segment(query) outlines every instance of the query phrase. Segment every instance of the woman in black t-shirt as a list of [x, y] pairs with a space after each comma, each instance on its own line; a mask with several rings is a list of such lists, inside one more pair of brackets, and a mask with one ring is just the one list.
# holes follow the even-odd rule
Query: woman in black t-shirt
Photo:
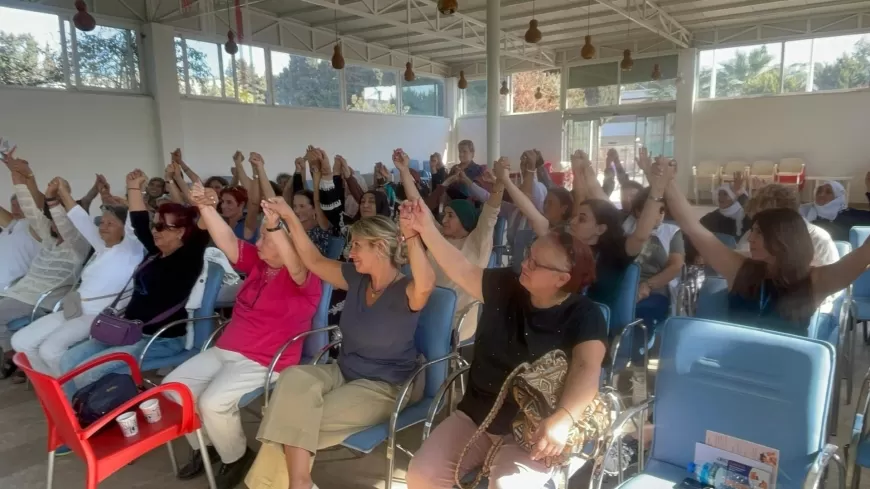
[[541, 488], [551, 477], [554, 471], [545, 465], [545, 457], [561, 453], [570, 427], [598, 392], [601, 367], [606, 348], [607, 327], [599, 308], [591, 301], [577, 292], [594, 281], [595, 269], [590, 247], [574, 240], [563, 226], [536, 240], [529, 248], [519, 277], [510, 268], [484, 269], [470, 263], [436, 228], [431, 213], [422, 200], [404, 203], [400, 219], [411, 219], [407, 226], [419, 233], [438, 264], [451, 280], [474, 298], [484, 303], [475, 341], [475, 355], [470, 368], [469, 387], [456, 412], [439, 425], [417, 453], [410, 466], [406, 481], [410, 489], [450, 488], [454, 487], [454, 469], [465, 446], [492, 409], [500, 389], [509, 374], [522, 362], [533, 362], [555, 348], [564, 351], [571, 361], [563, 395], [556, 413], [544, 420], [534, 436], [538, 442], [532, 453], [525, 452], [512, 438], [510, 424], [518, 410], [510, 396], [486, 430], [486, 436], [479, 437], [462, 461], [460, 475], [467, 474], [482, 464], [489, 448], [501, 437], [505, 442], [496, 455], [489, 475], [491, 487]]

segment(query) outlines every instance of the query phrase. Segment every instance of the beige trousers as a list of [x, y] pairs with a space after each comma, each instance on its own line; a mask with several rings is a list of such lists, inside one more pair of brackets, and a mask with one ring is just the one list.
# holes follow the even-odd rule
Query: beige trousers
[[[282, 372], [257, 435], [262, 444], [256, 459], [245, 480], [246, 485], [251, 489], [273, 489], [289, 487], [289, 478], [283, 446], [303, 448], [315, 455], [316, 450], [338, 445], [348, 437], [369, 427], [388, 420], [394, 408], [401, 387], [387, 383], [362, 379], [348, 382], [344, 379], [337, 364], [296, 366]], [[416, 382], [409, 400], [404, 405], [422, 398], [424, 382]]]

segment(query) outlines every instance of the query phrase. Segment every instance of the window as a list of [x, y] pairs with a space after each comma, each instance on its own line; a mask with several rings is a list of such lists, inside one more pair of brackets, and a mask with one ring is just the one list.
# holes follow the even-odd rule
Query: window
[[444, 98], [444, 81], [440, 79], [428, 78], [417, 76], [416, 80], [409, 82], [403, 80], [402, 87], [402, 94], [403, 114], [438, 116], [443, 116]]
[[76, 36], [80, 75], [82, 85], [93, 87], [115, 89], [138, 90], [140, 81], [139, 74], [139, 55], [135, 32], [130, 30], [103, 26], [98, 25], [92, 32], [77, 31]]
[[347, 110], [397, 114], [397, 71], [348, 65], [345, 69], [347, 99], [345, 103]]
[[[221, 72], [221, 57], [222, 53], [218, 44], [185, 39], [187, 59], [187, 74], [189, 81], [189, 95], [213, 97], [223, 97], [224, 93]], [[181, 81], [180, 88], [185, 93], [185, 84]], [[228, 96], [234, 97], [233, 91]]]
[[750, 46], [718, 49], [714, 50], [711, 55], [706, 53], [701, 57], [698, 81], [699, 85], [699, 98], [717, 98], [747, 96], [780, 93], [780, 70], [782, 58], [782, 43], [776, 43]]
[[175, 46], [176, 63], [177, 79], [179, 87], [179, 93], [186, 94], [187, 92], [185, 81], [184, 58], [184, 41], [180, 38], [175, 38], [174, 44]]
[[[461, 102], [463, 109], [462, 113], [466, 115], [475, 114], [481, 114], [486, 112], [487, 108], [487, 80], [479, 80], [469, 81], [466, 90], [460, 90], [461, 94]], [[508, 97], [500, 96], [499, 99], [500, 112], [503, 114], [508, 113], [507, 107]]]
[[[536, 71], [515, 73], [510, 76], [510, 85], [513, 113], [519, 113], [549, 111], [559, 110], [561, 76], [558, 70], [553, 71]], [[535, 98], [535, 93], [540, 88], [542, 96], [539, 100]]]
[[65, 88], [65, 82], [63, 66], [63, 44], [58, 16], [54, 15], [10, 8], [0, 7], [0, 84], [39, 87]]
[[820, 91], [870, 87], [870, 35], [850, 35], [807, 40], [785, 42], [784, 78], [783, 92]]
[[617, 98], [619, 78], [619, 66], [617, 62], [578, 66], [569, 69], [568, 84], [566, 91], [566, 109], [617, 105]]
[[[245, 45], [240, 45], [238, 53], [232, 57], [234, 62], [235, 78], [238, 84], [238, 92], [237, 97], [240, 102], [266, 104], [266, 73], [265, 52], [263, 48]], [[231, 71], [226, 71], [224, 80], [232, 80]], [[230, 90], [227, 90], [229, 97]]]
[[[632, 70], [621, 72], [620, 81], [621, 85], [620, 96], [620, 104], [643, 103], [676, 100], [677, 55], [635, 59]], [[661, 76], [659, 80], [652, 80], [652, 74], [657, 64]]]
[[339, 71], [332, 68], [330, 62], [326, 60], [272, 51], [271, 56], [274, 96], [274, 102], [279, 105], [284, 105], [300, 107], [314, 107], [340, 109]]

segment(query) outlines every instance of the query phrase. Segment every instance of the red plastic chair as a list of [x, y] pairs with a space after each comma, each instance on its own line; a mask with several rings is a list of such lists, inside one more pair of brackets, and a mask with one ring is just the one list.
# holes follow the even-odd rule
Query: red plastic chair
[[[48, 427], [48, 465], [47, 488], [52, 489], [55, 450], [64, 444], [85, 461], [87, 466], [86, 489], [96, 489], [100, 482], [146, 453], [161, 445], [166, 445], [171, 457], [173, 471], [177, 474], [177, 465], [171, 441], [190, 433], [195, 433], [200, 444], [205, 446], [192, 394], [186, 385], [179, 383], [167, 383], [141, 393], [86, 428], [81, 427], [61, 386], [87, 370], [112, 361], [121, 361], [127, 364], [137, 385], [142, 385], [143, 380], [135, 358], [127, 353], [114, 353], [97, 358], [57, 378], [35, 371], [24, 353], [18, 353], [12, 358], [17, 367], [25, 372], [32, 384], [46, 416]], [[139, 434], [130, 438], [124, 437], [114, 418], [128, 411], [137, 412]], [[140, 403], [155, 397], [162, 399], [161, 406], [162, 418], [158, 423], [148, 424], [138, 408]], [[206, 449], [202, 453], [210, 489], [216, 489], [212, 468]], [[167, 390], [179, 394], [182, 402], [178, 404], [163, 395]]]

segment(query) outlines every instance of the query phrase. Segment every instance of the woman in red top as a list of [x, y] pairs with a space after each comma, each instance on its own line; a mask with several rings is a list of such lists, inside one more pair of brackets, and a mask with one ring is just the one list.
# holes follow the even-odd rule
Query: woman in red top
[[[256, 246], [237, 238], [233, 231], [216, 210], [218, 200], [215, 191], [196, 184], [190, 191], [191, 200], [200, 210], [201, 218], [217, 247], [221, 249], [235, 268], [248, 276], [238, 294], [231, 322], [226, 326], [215, 347], [205, 350], [178, 367], [165, 378], [163, 382], [181, 382], [189, 387], [197, 401], [211, 460], [219, 456], [222, 463], [215, 474], [218, 489], [231, 489], [239, 484], [253, 461], [255, 453], [248, 449], [239, 414], [238, 403], [242, 396], [262, 386], [269, 365], [278, 349], [291, 338], [309, 329], [321, 296], [321, 280], [305, 268], [276, 214], [268, 210]], [[179, 471], [179, 479], [191, 479], [203, 473], [204, 467], [200, 449], [195, 437], [187, 436], [193, 450], [190, 462]], [[299, 363], [303, 342], [297, 342], [285, 351], [277, 365], [276, 372]]]

